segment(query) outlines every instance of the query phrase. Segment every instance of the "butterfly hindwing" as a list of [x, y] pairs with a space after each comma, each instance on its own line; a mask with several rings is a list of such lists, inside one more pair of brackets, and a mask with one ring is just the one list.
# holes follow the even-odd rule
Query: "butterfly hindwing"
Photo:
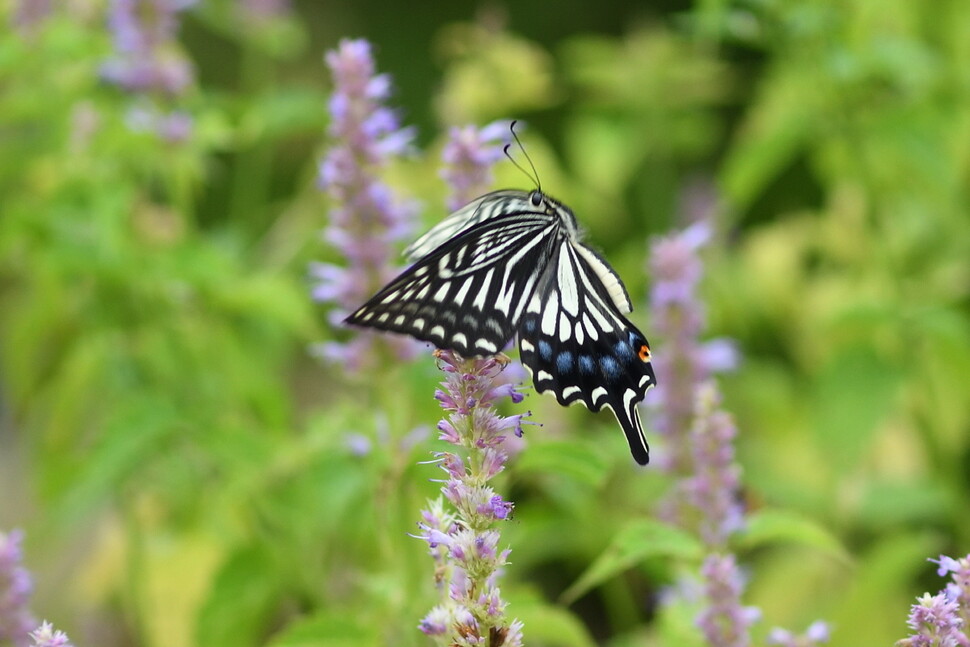
[[[599, 279], [595, 269], [588, 260], [588, 248], [578, 249], [580, 244], [564, 241], [538, 289], [533, 295], [520, 325], [519, 342], [521, 361], [531, 373], [538, 392], [551, 392], [562, 406], [581, 403], [594, 412], [606, 407], [612, 410], [626, 435], [633, 457], [641, 464], [648, 463], [649, 453], [637, 407], [647, 391], [655, 382], [647, 339], [616, 308], [610, 286]], [[600, 257], [596, 256], [608, 271], [613, 272]]]
[[534, 288], [538, 274], [549, 256], [547, 248], [557, 236], [558, 220], [546, 213], [503, 212], [487, 220], [477, 222], [421, 258], [346, 319], [347, 323], [407, 334], [466, 356], [497, 354], [514, 337], [515, 327]]

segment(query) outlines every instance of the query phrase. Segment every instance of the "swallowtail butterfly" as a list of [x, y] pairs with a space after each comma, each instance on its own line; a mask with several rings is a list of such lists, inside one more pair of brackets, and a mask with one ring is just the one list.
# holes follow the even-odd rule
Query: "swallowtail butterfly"
[[538, 392], [552, 392], [562, 406], [581, 403], [593, 411], [611, 408], [625, 434], [633, 456], [640, 465], [649, 462], [649, 450], [637, 408], [648, 388], [656, 384], [647, 339], [624, 315], [632, 310], [631, 300], [620, 278], [602, 257], [582, 242], [575, 216], [568, 207], [540, 191], [500, 190], [481, 196], [442, 221], [404, 251], [412, 265], [348, 317], [345, 323], [405, 334], [467, 357], [498, 354], [517, 334], [522, 364], [529, 370]]

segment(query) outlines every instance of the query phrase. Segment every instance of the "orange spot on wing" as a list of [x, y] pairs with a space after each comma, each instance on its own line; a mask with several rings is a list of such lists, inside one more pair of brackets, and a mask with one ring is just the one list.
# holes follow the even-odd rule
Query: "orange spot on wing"
[[646, 362], [650, 361], [651, 357], [650, 349], [646, 344], [642, 344], [639, 350], [638, 354], [641, 361]]

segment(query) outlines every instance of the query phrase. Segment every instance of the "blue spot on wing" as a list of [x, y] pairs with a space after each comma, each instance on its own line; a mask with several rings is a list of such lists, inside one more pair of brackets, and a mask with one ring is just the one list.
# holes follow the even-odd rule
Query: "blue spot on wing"
[[621, 361], [628, 361], [634, 357], [634, 352], [632, 346], [628, 343], [620, 341], [614, 345], [614, 351], [617, 357]]
[[556, 365], [560, 374], [568, 374], [573, 372], [574, 368], [574, 363], [573, 354], [568, 351], [563, 351], [556, 357]]
[[622, 371], [620, 366], [616, 360], [611, 356], [602, 356], [599, 361], [601, 369], [609, 381], [614, 381], [622, 377]]
[[588, 375], [592, 375], [595, 371], [595, 363], [592, 357], [588, 355], [583, 355], [579, 357], [580, 371], [584, 374]]
[[549, 342], [541, 339], [538, 343], [538, 352], [541, 358], [546, 362], [552, 362], [552, 348]]

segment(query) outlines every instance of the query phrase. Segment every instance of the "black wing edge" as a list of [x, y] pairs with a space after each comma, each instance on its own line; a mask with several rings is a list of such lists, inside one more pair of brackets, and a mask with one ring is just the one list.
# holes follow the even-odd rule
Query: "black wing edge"
[[638, 407], [645, 397], [648, 390], [657, 384], [652, 363], [647, 363], [638, 388], [626, 387], [620, 396], [608, 393], [608, 397], [593, 404], [587, 402], [581, 391], [571, 394], [568, 398], [564, 397], [562, 389], [556, 388], [555, 383], [543, 380], [538, 380], [531, 365], [535, 362], [536, 355], [534, 350], [528, 350], [522, 347], [521, 333], [519, 339], [520, 361], [528, 373], [538, 393], [547, 393], [553, 396], [561, 406], [582, 405], [591, 411], [598, 412], [605, 408], [609, 408], [624, 432], [633, 458], [640, 465], [647, 465], [649, 461], [649, 445], [646, 439]]
[[641, 419], [639, 413], [638, 406], [643, 397], [637, 398], [635, 392], [633, 397], [629, 399], [629, 404], [624, 406], [622, 402], [606, 402], [603, 406], [609, 408], [613, 412], [625, 435], [633, 458], [640, 465], [647, 465], [649, 461], [649, 446], [644, 433]]

